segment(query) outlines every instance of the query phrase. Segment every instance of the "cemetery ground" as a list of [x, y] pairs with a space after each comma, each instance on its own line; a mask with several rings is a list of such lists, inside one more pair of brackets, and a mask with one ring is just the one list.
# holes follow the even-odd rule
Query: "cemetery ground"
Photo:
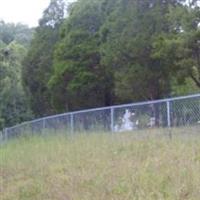
[[176, 130], [172, 130], [172, 138], [166, 130], [151, 130], [117, 134], [97, 133], [84, 134], [71, 137], [63, 134], [58, 135], [27, 137], [17, 139], [13, 139], [0, 147], [0, 200], [107, 200], [153, 200], [157, 199], [170, 200], [182, 200], [186, 199], [195, 200], [200, 199], [200, 138], [198, 135], [198, 128], [196, 128], [191, 136], [191, 130], [181, 130], [175, 134]]

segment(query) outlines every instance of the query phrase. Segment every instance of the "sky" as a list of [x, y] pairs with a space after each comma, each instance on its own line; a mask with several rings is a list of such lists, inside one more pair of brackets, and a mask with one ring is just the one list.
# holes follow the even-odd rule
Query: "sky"
[[34, 27], [38, 25], [38, 21], [42, 16], [42, 14], [45, 8], [47, 8], [50, 2], [50, 0], [0, 0], [0, 20], [4, 20], [6, 22], [21, 23], [29, 25], [29, 27]]

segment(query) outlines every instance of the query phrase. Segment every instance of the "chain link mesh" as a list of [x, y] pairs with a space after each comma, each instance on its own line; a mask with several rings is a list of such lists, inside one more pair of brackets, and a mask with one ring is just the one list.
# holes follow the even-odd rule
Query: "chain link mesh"
[[101, 108], [86, 110], [47, 117], [20, 124], [13, 127], [4, 129], [0, 134], [0, 141], [5, 141], [11, 138], [14, 138], [26, 135], [47, 134], [53, 133], [54, 134], [72, 134], [86, 132], [116, 132], [131, 131], [155, 128], [172, 128], [189, 126], [192, 127], [200, 127], [200, 94], [195, 95], [161, 100], [124, 105]]

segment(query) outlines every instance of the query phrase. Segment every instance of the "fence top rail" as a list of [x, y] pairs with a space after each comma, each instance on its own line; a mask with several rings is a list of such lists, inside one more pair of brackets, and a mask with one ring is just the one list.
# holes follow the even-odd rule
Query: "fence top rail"
[[157, 100], [146, 101], [133, 103], [118, 105], [104, 107], [88, 109], [77, 111], [76, 111], [65, 113], [49, 116], [37, 119], [31, 121], [27, 121], [17, 125], [5, 129], [9, 130], [20, 127], [24, 125], [30, 124], [31, 123], [35, 123], [43, 120], [50, 119], [67, 116], [84, 113], [88, 113], [91, 112], [107, 110], [119, 108], [122, 108], [134, 106], [148, 105], [152, 104], [161, 103], [170, 102], [179, 100], [183, 100], [187, 99], [196, 98], [200, 97], [200, 92], [199, 94], [187, 95], [188, 96], [175, 97], [163, 99]]

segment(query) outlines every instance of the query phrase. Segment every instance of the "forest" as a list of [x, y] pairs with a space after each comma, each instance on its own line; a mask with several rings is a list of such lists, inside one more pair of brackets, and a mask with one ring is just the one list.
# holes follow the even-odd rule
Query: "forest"
[[141, 101], [152, 100], [175, 96], [191, 94], [200, 92], [200, 0], [96, 0], [78, 0], [71, 3], [64, 0], [51, 0], [49, 5], [45, 10], [37, 28], [31, 28], [22, 24], [13, 24], [0, 21], [0, 129], [35, 118], [71, 111], [104, 106]]

